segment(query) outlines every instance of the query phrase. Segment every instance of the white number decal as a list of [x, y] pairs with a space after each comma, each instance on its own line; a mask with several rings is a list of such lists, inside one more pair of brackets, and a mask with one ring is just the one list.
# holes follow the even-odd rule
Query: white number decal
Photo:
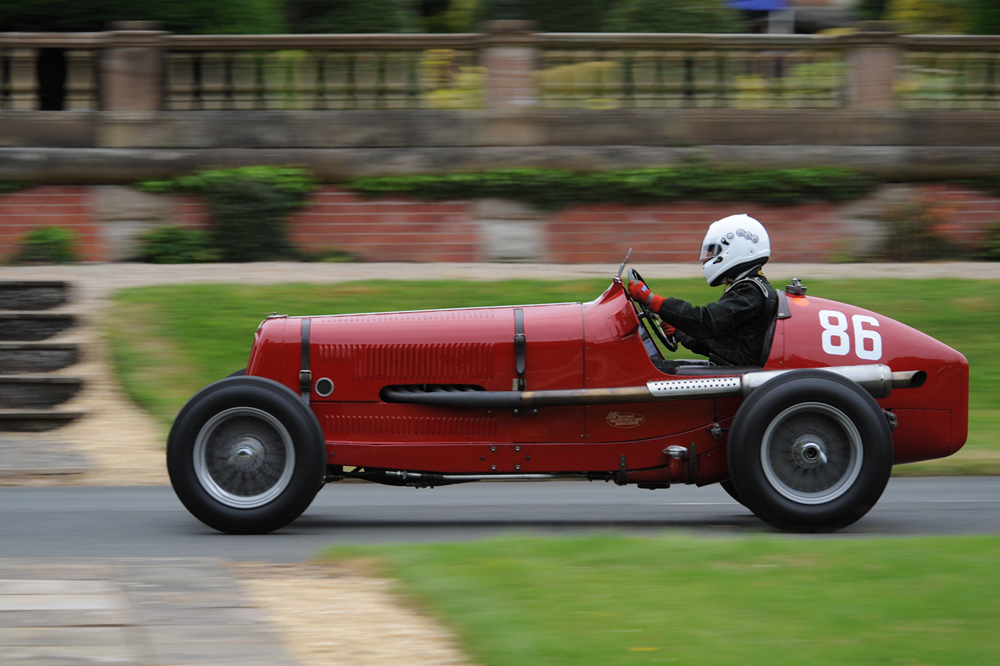
[[[851, 339], [846, 315], [842, 312], [822, 309], [819, 313], [820, 322], [823, 327], [822, 342], [823, 351], [828, 354], [838, 356], [845, 356], [849, 354], [851, 349]], [[852, 320], [855, 343], [855, 353], [858, 358], [865, 360], [879, 360], [882, 355], [882, 342], [880, 334], [876, 331], [864, 326], [879, 327], [879, 322], [875, 318], [865, 315], [853, 315]]]
[[878, 331], [867, 330], [862, 327], [865, 324], [875, 327], [879, 327], [879, 321], [872, 317], [863, 315], [856, 315], [852, 317], [856, 346], [855, 353], [860, 359], [869, 360], [879, 360], [882, 355], [882, 341]]
[[819, 317], [824, 329], [822, 336], [822, 347], [825, 353], [838, 356], [846, 356], [850, 350], [850, 339], [847, 333], [848, 327], [847, 320], [844, 314], [837, 311], [823, 310], [819, 312]]

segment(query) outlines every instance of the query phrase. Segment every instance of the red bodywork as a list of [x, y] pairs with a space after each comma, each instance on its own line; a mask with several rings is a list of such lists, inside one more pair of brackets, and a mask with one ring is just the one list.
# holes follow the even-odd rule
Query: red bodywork
[[[633, 387], [674, 378], [656, 368], [640, 335], [641, 325], [619, 278], [596, 301], [584, 303], [309, 317], [308, 400], [325, 436], [329, 464], [335, 469], [361, 468], [438, 474], [513, 475], [577, 473], [607, 474], [618, 481], [653, 486], [681, 483], [709, 484], [727, 479], [726, 432], [743, 398], [708, 398], [673, 401], [541, 407], [535, 410], [434, 406], [386, 402], [382, 397], [385, 387], [463, 385], [491, 391], [590, 389]], [[893, 438], [895, 464], [937, 458], [955, 453], [966, 441], [968, 422], [968, 363], [961, 354], [929, 336], [879, 314], [821, 298], [778, 293], [787, 302], [786, 313], [776, 323], [766, 370], [883, 364], [895, 371], [923, 371], [928, 377], [921, 387], [895, 391], [878, 403], [896, 417]], [[298, 393], [301, 388], [303, 317], [273, 317], [260, 324], [246, 374], [272, 378]], [[523, 321], [523, 373], [518, 373], [517, 321]], [[695, 454], [674, 460], [664, 452], [673, 444]]]

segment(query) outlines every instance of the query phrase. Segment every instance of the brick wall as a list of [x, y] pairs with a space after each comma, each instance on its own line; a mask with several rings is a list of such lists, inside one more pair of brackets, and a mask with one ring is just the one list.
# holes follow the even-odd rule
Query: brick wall
[[996, 197], [987, 195], [980, 191], [954, 186], [933, 184], [921, 186], [917, 202], [931, 208], [942, 221], [940, 227], [954, 238], [957, 243], [966, 247], [973, 248], [980, 246], [986, 239], [990, 230], [1000, 223], [1000, 200]]
[[[983, 241], [989, 229], [1000, 222], [1000, 198], [950, 184], [890, 188], [866, 201], [842, 205], [823, 203], [783, 207], [693, 202], [651, 206], [597, 205], [575, 207], [547, 214], [519, 205], [489, 206], [473, 201], [420, 202], [396, 198], [369, 200], [330, 186], [313, 195], [311, 203], [289, 221], [289, 238], [300, 247], [311, 250], [338, 248], [368, 261], [475, 262], [503, 259], [557, 263], [617, 263], [632, 246], [634, 260], [643, 263], [695, 262], [699, 245], [708, 223], [727, 215], [744, 212], [760, 219], [772, 235], [775, 261], [822, 262], [853, 256], [866, 239], [879, 234], [877, 216], [889, 207], [915, 202], [932, 208], [943, 230], [958, 242], [972, 248]], [[11, 258], [19, 238], [37, 227], [58, 226], [77, 230], [82, 260], [94, 263], [130, 258], [135, 236], [143, 230], [166, 222], [195, 227], [207, 227], [208, 213], [197, 199], [186, 195], [166, 199], [148, 194], [150, 204], [144, 207], [131, 200], [126, 215], [104, 187], [46, 186], [0, 196], [0, 263]]]
[[329, 186], [313, 196], [310, 206], [295, 215], [290, 222], [290, 240], [299, 247], [316, 249], [338, 248], [373, 261], [455, 262], [481, 260], [479, 235], [472, 212], [472, 203], [468, 201], [417, 202], [394, 198], [371, 201]]
[[5, 261], [16, 252], [18, 241], [26, 234], [41, 227], [61, 227], [74, 230], [78, 236], [78, 250], [83, 261], [97, 262], [109, 260], [108, 246], [103, 236], [103, 229], [94, 209], [92, 192], [85, 186], [42, 186], [0, 196], [0, 261]]
[[[824, 261], [837, 251], [837, 242], [849, 233], [846, 223], [840, 218], [838, 207], [828, 204], [782, 207], [691, 202], [659, 206], [626, 207], [608, 204], [574, 208], [554, 214], [546, 226], [550, 261], [557, 263], [589, 263], [606, 262], [622, 255], [632, 246], [635, 261], [650, 263], [692, 262], [698, 259], [700, 245], [708, 225], [715, 220], [737, 213], [746, 213], [762, 221], [773, 239], [780, 239], [781, 243], [775, 243], [775, 260]], [[796, 248], [794, 257], [784, 248]]]

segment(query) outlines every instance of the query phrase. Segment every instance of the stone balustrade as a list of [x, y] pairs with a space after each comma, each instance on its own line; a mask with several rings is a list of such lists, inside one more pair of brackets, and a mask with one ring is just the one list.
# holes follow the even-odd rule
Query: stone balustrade
[[107, 184], [188, 173], [194, 169], [249, 164], [300, 164], [331, 182], [359, 176], [531, 166], [597, 170], [680, 163], [694, 156], [719, 163], [764, 167], [835, 165], [863, 169], [894, 178], [960, 177], [995, 172], [1000, 165], [1000, 36], [898, 35], [875, 23], [839, 35], [540, 34], [521, 21], [493, 21], [476, 34], [312, 35], [175, 35], [128, 23], [108, 32], [59, 34], [0, 33], [0, 180]]
[[990, 109], [1000, 108], [1000, 37], [905, 35], [869, 28], [838, 35], [573, 34], [531, 32], [529, 22], [492, 21], [478, 34], [304, 35], [178, 35], [142, 28], [143, 24], [122, 24], [123, 29], [99, 33], [0, 33], [0, 110], [74, 110], [141, 111], [227, 109], [321, 110], [343, 108], [676, 108], [839, 108], [861, 110], [913, 108]]

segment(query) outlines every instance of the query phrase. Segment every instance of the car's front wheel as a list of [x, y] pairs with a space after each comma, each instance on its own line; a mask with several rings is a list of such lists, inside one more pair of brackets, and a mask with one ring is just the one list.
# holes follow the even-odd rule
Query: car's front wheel
[[890, 475], [893, 457], [891, 431], [880, 407], [869, 394], [855, 383], [832, 373], [819, 370], [802, 370], [788, 373], [771, 380], [756, 391], [741, 405], [733, 422], [728, 444], [728, 464], [735, 492], [742, 502], [763, 520], [780, 529], [803, 531], [831, 531], [848, 526], [866, 514], [881, 496]]
[[260, 377], [233, 376], [210, 385], [194, 396], [179, 413], [168, 437], [167, 464], [171, 482], [179, 499], [194, 516], [211, 527], [228, 533], [263, 533], [279, 529], [297, 518], [309, 505], [323, 482], [325, 467], [325, 450], [323, 436], [315, 417], [296, 394], [279, 383]]

